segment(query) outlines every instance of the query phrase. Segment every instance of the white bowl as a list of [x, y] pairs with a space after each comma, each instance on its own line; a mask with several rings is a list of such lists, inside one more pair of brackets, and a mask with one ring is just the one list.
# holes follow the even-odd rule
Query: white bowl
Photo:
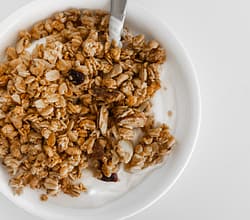
[[[166, 66], [166, 78], [173, 88], [172, 98], [176, 107], [174, 128], [176, 138], [178, 142], [177, 147], [174, 148], [171, 154], [167, 159], [167, 163], [152, 172], [138, 185], [119, 198], [100, 207], [94, 208], [81, 207], [81, 204], [75, 206], [77, 199], [72, 199], [72, 204], [70, 199], [60, 201], [60, 205], [52, 200], [45, 202], [40, 202], [37, 192], [33, 192], [29, 191], [20, 196], [14, 196], [8, 185], [8, 176], [3, 168], [0, 169], [0, 191], [10, 200], [18, 206], [35, 215], [46, 219], [61, 220], [65, 219], [70, 220], [82, 218], [80, 219], [96, 220], [100, 219], [105, 220], [124, 219], [137, 213], [150, 206], [167, 192], [171, 188], [183, 171], [192, 154], [198, 133], [200, 121], [200, 98], [198, 82], [194, 68], [190, 59], [183, 47], [166, 25], [148, 12], [132, 1], [128, 1], [127, 25], [139, 33], [144, 33], [147, 37], [157, 39], [167, 51], [168, 55], [168, 60]], [[54, 12], [74, 7], [81, 8], [90, 8], [109, 9], [109, 0], [96, 1], [90, 0], [37, 0], [19, 9], [3, 21], [0, 25], [0, 54], [2, 54], [6, 46], [12, 43], [15, 39], [18, 31], [29, 27], [35, 22], [50, 16]], [[162, 106], [165, 110], [165, 99]]]

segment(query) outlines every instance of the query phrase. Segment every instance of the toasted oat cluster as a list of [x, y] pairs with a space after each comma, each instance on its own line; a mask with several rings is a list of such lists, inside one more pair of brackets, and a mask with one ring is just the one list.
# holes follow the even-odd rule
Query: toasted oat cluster
[[[143, 35], [134, 36], [125, 29], [122, 38], [122, 49], [114, 42], [110, 42], [108, 32], [109, 15], [106, 11], [72, 9], [54, 15], [50, 18], [37, 23], [28, 31], [20, 31], [15, 47], [8, 47], [6, 51], [6, 60], [0, 64], [0, 157], [10, 176], [10, 185], [15, 193], [19, 194], [25, 186], [29, 186], [33, 189], [40, 189], [44, 191], [41, 200], [46, 201], [49, 195], [56, 195], [61, 192], [78, 197], [86, 188], [78, 181], [84, 174], [84, 169], [90, 169], [95, 177], [104, 181], [118, 181], [118, 171], [122, 164], [127, 171], [140, 170], [160, 162], [171, 149], [175, 141], [166, 124], [156, 126], [151, 111], [151, 98], [160, 87], [159, 67], [165, 60], [165, 50], [154, 40], [146, 41]], [[36, 45], [32, 52], [26, 50], [32, 43], [41, 38], [46, 38], [46, 43]], [[139, 140], [135, 140], [135, 136], [139, 130], [143, 135]]]

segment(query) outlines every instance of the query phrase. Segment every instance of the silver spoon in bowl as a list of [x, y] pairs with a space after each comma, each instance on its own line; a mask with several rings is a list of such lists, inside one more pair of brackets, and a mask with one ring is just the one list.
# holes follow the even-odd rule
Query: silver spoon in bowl
[[111, 13], [109, 25], [109, 32], [110, 40], [115, 40], [118, 45], [121, 46], [121, 42], [120, 41], [123, 27], [126, 14], [127, 2], [127, 0], [111, 0]]

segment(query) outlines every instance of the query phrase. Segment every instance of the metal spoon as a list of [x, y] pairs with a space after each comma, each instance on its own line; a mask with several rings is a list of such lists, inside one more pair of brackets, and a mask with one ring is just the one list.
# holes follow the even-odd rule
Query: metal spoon
[[109, 30], [110, 40], [115, 40], [118, 45], [121, 46], [121, 42], [120, 41], [123, 27], [126, 14], [127, 2], [127, 0], [111, 0], [111, 13], [109, 26]]

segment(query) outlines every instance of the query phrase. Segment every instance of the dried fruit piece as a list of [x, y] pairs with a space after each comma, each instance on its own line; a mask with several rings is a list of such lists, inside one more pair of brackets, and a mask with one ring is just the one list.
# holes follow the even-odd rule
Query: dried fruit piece
[[73, 84], [78, 85], [84, 82], [84, 78], [85, 78], [83, 73], [77, 71], [73, 69], [71, 69], [68, 73], [69, 82], [70, 80]]
[[118, 179], [118, 175], [116, 173], [112, 173], [110, 177], [108, 177], [104, 175], [102, 176], [101, 180], [107, 182], [116, 182], [120, 179]]

